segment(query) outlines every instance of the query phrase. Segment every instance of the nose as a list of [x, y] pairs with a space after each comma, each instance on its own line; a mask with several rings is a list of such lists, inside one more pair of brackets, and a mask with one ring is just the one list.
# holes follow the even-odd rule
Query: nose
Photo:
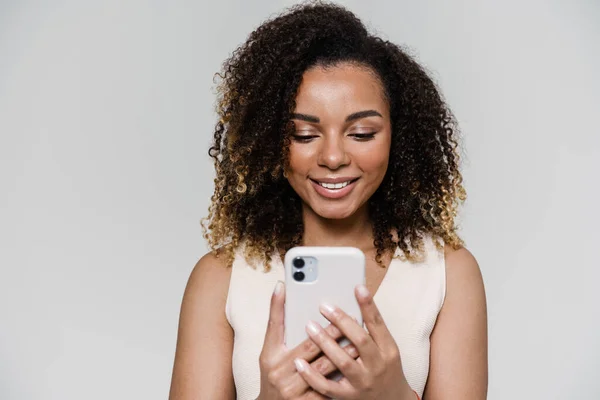
[[338, 135], [327, 135], [322, 142], [322, 146], [319, 153], [318, 162], [319, 165], [332, 170], [336, 170], [350, 163], [350, 158], [345, 148], [343, 138]]

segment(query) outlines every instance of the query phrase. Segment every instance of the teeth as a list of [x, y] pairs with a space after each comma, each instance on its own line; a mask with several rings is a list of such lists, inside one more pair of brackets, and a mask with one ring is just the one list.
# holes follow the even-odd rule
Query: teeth
[[319, 182], [320, 185], [325, 188], [330, 189], [340, 189], [345, 187], [351, 182], [349, 181], [345, 181], [347, 182], [335, 183], [327, 183]]

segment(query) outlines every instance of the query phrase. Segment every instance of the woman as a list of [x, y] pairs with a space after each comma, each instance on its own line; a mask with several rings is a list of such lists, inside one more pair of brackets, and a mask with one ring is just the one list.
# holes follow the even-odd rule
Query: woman
[[[216, 166], [215, 188], [205, 235], [213, 251], [203, 257], [194, 268], [184, 293], [170, 399], [425, 399], [430, 400], [485, 399], [487, 388], [487, 340], [485, 295], [478, 264], [457, 235], [454, 218], [459, 204], [465, 198], [459, 166], [455, 124], [435, 85], [420, 66], [395, 45], [371, 35], [352, 13], [336, 5], [313, 3], [300, 5], [260, 26], [224, 65], [219, 91], [219, 116], [210, 153]], [[367, 255], [366, 285], [355, 289], [366, 330], [339, 309], [321, 310], [331, 323], [330, 327], [308, 325], [309, 340], [290, 350], [283, 343], [283, 269], [281, 261], [285, 251], [296, 245], [355, 246]], [[342, 349], [335, 339], [344, 334], [353, 344]], [[338, 369], [345, 377], [340, 381], [328, 380], [327, 375]]]

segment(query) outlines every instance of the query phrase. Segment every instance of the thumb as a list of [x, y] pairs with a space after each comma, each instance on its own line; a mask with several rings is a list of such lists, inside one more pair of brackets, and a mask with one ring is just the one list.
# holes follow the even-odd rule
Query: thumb
[[284, 283], [278, 280], [271, 298], [269, 319], [265, 337], [265, 345], [274, 346], [283, 344], [284, 340], [284, 314], [285, 292]]

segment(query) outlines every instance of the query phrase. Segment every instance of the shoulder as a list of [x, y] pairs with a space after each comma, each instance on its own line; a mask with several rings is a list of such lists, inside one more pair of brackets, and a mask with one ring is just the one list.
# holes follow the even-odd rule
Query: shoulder
[[170, 398], [196, 398], [200, 393], [202, 398], [235, 398], [235, 390], [231, 366], [234, 336], [233, 331], [226, 318], [225, 309], [231, 270], [225, 263], [225, 258], [212, 252], [203, 256], [193, 268], [186, 286], [181, 307]]
[[481, 275], [481, 274], [478, 262], [470, 251], [464, 247], [460, 247], [456, 249], [446, 244], [444, 247], [444, 257], [447, 274], [470, 274]]
[[218, 256], [212, 252], [205, 255], [197, 262], [190, 275], [184, 293], [181, 307], [180, 322], [180, 333], [189, 332], [195, 332], [196, 339], [199, 331], [203, 334], [209, 334], [212, 330], [208, 330], [203, 326], [210, 326], [214, 329], [225, 331], [228, 326], [225, 310], [229, 287], [229, 281], [231, 274], [231, 268], [227, 267], [223, 256]]
[[202, 295], [203, 297], [208, 296], [216, 300], [220, 300], [225, 301], [227, 295], [232, 268], [227, 264], [225, 255], [221, 254], [217, 255], [213, 250], [201, 257], [194, 267], [189, 277], [185, 292], [185, 296], [194, 297]]
[[459, 297], [464, 297], [481, 303], [485, 303], [485, 298], [483, 278], [479, 265], [476, 259], [470, 251], [464, 247], [460, 247], [455, 249], [445, 244], [444, 251], [446, 282], [446, 296], [450, 295], [452, 299]]
[[483, 279], [481, 271], [478, 262], [470, 251], [463, 247], [456, 249], [446, 245], [444, 250], [446, 281], [446, 294], [441, 313], [449, 314], [460, 313], [467, 310], [480, 315], [485, 318], [486, 312], [486, 298]]
[[216, 277], [224, 275], [229, 275], [231, 270], [230, 266], [227, 264], [225, 254], [218, 254], [215, 250], [207, 253], [198, 260], [192, 271], [191, 276], [193, 277], [203, 275], [208, 275]]
[[487, 312], [485, 291], [481, 272], [477, 261], [470, 251], [463, 247], [456, 249], [446, 245], [444, 251], [446, 278], [446, 294], [431, 336], [430, 371], [424, 398], [433, 399], [484, 398], [487, 391]]

